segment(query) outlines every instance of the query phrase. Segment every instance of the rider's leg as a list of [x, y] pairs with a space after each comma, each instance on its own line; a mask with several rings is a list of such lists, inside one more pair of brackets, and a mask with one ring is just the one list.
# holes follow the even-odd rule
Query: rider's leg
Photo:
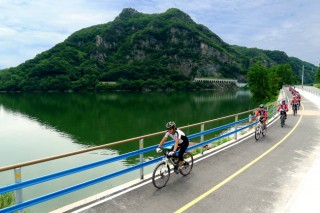
[[[172, 156], [172, 157], [174, 160], [178, 160], [178, 157], [176, 156]], [[171, 152], [172, 150], [173, 152], [174, 146], [173, 144], [170, 150]], [[178, 152], [180, 148], [178, 144], [177, 150]]]
[[183, 166], [183, 156], [189, 144], [189, 142], [184, 142], [181, 144], [179, 144], [180, 148], [179, 153], [179, 168], [182, 168]]
[[[174, 171], [177, 175], [179, 173], [178, 168], [178, 160], [177, 162], [178, 158], [179, 157], [174, 156], [170, 157], [173, 159], [174, 165]], [[174, 145], [173, 145], [170, 150], [173, 151], [174, 147]], [[177, 149], [178, 151], [179, 149], [179, 145]]]

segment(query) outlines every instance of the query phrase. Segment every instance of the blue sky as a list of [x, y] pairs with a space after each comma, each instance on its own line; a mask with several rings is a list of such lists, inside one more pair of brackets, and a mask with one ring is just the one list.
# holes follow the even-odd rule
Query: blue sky
[[232, 44], [248, 47], [255, 47], [268, 50], [280, 50], [286, 52], [288, 56], [293, 56], [318, 66], [320, 62], [320, 1], [316, 0], [190, 0], [66, 0], [57, 0], [53, 1], [45, 0], [0, 0], [0, 69], [14, 67], [34, 57], [38, 54], [49, 49], [58, 43], [62, 42], [72, 33], [83, 28], [112, 21], [125, 8], [133, 8], [143, 13], [161, 13], [170, 8], [177, 8], [190, 15], [195, 22], [206, 26], [226, 42]]

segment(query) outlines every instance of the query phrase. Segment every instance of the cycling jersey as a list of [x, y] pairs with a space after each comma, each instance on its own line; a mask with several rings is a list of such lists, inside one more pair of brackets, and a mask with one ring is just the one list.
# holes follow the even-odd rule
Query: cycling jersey
[[281, 109], [285, 109], [285, 111], [288, 111], [288, 105], [286, 104], [280, 104], [277, 110], [279, 111]]
[[290, 104], [292, 105], [295, 104], [298, 104], [298, 100], [294, 98], [294, 100], [293, 98]]
[[254, 117], [257, 118], [255, 117], [260, 116], [264, 118], [264, 120], [266, 120], [268, 115], [268, 114], [267, 110], [264, 110], [258, 109]]
[[182, 144], [184, 142], [189, 142], [188, 139], [184, 133], [185, 132], [180, 131], [182, 130], [177, 129], [173, 134], [173, 135], [169, 133], [169, 131], [166, 132], [165, 137], [167, 138], [169, 136], [173, 139], [175, 139], [173, 140], [179, 139], [179, 144]]

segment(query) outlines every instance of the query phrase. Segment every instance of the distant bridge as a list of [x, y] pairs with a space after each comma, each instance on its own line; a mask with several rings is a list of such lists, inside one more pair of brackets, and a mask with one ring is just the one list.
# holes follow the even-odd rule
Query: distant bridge
[[209, 82], [221, 84], [235, 84], [239, 87], [243, 87], [246, 86], [246, 83], [240, 83], [236, 80], [234, 79], [222, 79], [206, 78], [195, 78], [194, 81], [197, 82]]

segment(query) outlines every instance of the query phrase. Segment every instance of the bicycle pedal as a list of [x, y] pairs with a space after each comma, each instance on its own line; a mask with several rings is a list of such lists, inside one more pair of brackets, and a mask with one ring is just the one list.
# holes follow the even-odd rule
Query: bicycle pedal
[[177, 174], [179, 174], [179, 169], [174, 169], [174, 172]]

